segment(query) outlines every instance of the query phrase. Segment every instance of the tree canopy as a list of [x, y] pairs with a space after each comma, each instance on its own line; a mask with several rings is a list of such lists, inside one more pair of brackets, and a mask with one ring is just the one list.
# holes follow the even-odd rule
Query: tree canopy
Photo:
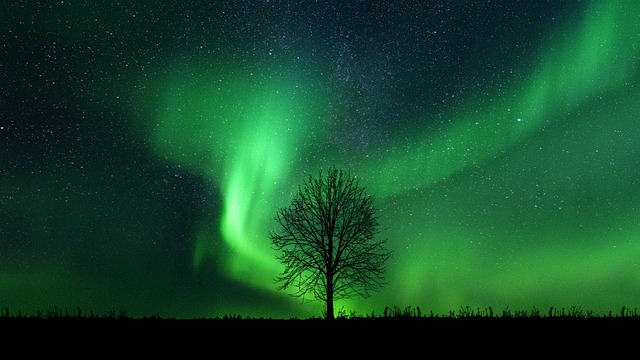
[[286, 268], [276, 279], [282, 291], [294, 286], [296, 290], [290, 295], [310, 301], [306, 296], [311, 295], [317, 300], [326, 302], [326, 318], [334, 319], [333, 302], [337, 300], [355, 296], [368, 297], [370, 291], [379, 289], [384, 283], [383, 278], [387, 261], [392, 253], [385, 247], [387, 239], [374, 239], [381, 232], [374, 204], [374, 197], [367, 194], [356, 177], [341, 169], [331, 167], [325, 173], [321, 170], [316, 178], [310, 175], [298, 189], [289, 206], [278, 209], [275, 218], [279, 226], [278, 230], [270, 232], [270, 238], [274, 247], [279, 253], [277, 258]]

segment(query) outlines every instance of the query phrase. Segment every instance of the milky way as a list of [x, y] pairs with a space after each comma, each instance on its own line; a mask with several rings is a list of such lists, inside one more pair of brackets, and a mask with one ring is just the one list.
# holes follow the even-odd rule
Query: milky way
[[321, 317], [322, 303], [304, 303], [277, 289], [273, 279], [282, 270], [268, 241], [277, 208], [287, 205], [298, 185], [310, 174], [332, 165], [350, 170], [373, 196], [392, 254], [383, 289], [367, 297], [336, 302], [335, 309], [362, 314], [381, 313], [385, 307], [414, 307], [443, 314], [465, 307], [522, 310], [577, 307], [600, 313], [635, 307], [640, 299], [640, 196], [638, 176], [640, 169], [640, 2], [611, 0], [539, 2], [481, 1], [191, 1], [100, 4], [79, 1], [15, 2], [6, 6], [0, 51], [0, 305], [14, 312], [32, 313], [56, 307], [98, 312], [123, 309], [134, 316], [211, 317], [235, 314], [260, 317]]

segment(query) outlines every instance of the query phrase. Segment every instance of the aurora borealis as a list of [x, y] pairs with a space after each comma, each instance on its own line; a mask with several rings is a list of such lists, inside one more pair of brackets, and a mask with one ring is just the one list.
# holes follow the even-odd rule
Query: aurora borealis
[[134, 316], [207, 317], [230, 315], [283, 318], [321, 316], [322, 303], [304, 303], [277, 289], [273, 279], [281, 270], [267, 236], [276, 225], [274, 217], [307, 175], [332, 165], [349, 169], [374, 197], [392, 254], [384, 288], [367, 299], [356, 298], [335, 303], [335, 309], [367, 314], [395, 306], [445, 313], [462, 307], [524, 310], [578, 307], [600, 313], [639, 306], [640, 295], [640, 2], [632, 0], [570, 1], [165, 1], [100, 2], [64, 1], [15, 1], [3, 5], [0, 63], [0, 306], [25, 313], [56, 307], [101, 312], [124, 309]]

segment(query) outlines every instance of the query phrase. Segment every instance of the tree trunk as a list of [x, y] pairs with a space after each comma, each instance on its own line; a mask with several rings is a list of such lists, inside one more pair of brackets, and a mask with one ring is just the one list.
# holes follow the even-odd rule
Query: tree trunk
[[329, 320], [333, 320], [334, 318], [334, 314], [333, 297], [331, 293], [329, 293], [327, 297], [326, 308], [326, 318]]
[[326, 309], [326, 319], [331, 320], [335, 319], [334, 318], [334, 314], [333, 293], [333, 284], [332, 282], [333, 276], [328, 276], [327, 284]]

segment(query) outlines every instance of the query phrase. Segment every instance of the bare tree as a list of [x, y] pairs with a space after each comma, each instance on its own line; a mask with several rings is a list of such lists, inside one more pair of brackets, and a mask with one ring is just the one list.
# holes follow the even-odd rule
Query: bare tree
[[321, 170], [318, 177], [311, 176], [300, 186], [289, 207], [281, 208], [277, 211], [275, 219], [280, 226], [279, 231], [270, 231], [270, 238], [274, 247], [279, 253], [277, 259], [285, 266], [285, 270], [276, 278], [276, 282], [281, 283], [280, 290], [284, 290], [292, 286], [298, 289], [290, 295], [306, 300], [305, 296], [310, 293], [317, 300], [326, 302], [326, 319], [334, 319], [333, 301], [354, 296], [368, 297], [371, 290], [376, 290], [382, 286], [386, 262], [392, 254], [385, 247], [387, 240], [374, 240], [374, 236], [380, 232], [379, 225], [373, 204], [374, 198], [367, 194], [356, 178], [334, 167], [328, 169], [326, 175]]

